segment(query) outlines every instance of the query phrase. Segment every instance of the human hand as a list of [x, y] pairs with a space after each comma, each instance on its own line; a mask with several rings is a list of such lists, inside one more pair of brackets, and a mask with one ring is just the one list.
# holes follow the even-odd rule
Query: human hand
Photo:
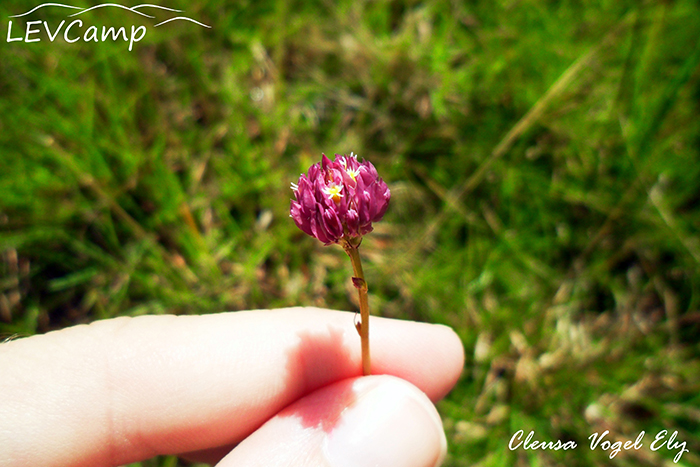
[[431, 402], [441, 399], [454, 385], [463, 367], [463, 348], [457, 335], [447, 327], [372, 317], [372, 376], [360, 377], [360, 347], [350, 313], [306, 308], [254, 311], [197, 316], [148, 316], [111, 319], [0, 344], [0, 466], [112, 466], [138, 461], [162, 454], [177, 454], [187, 458], [227, 466], [364, 466], [431, 467], [440, 463], [446, 446], [440, 419]]

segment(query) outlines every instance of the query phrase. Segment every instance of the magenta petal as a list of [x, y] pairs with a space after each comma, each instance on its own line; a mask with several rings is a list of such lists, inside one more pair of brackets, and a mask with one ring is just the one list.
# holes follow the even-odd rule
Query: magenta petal
[[303, 189], [300, 185], [298, 192], [297, 197], [302, 208], [306, 212], [311, 212], [314, 210], [316, 202], [315, 198], [312, 193], [311, 190], [305, 187]]
[[[320, 166], [317, 162], [309, 168], [308, 175], [308, 180], [314, 180], [317, 178], [320, 171]], [[301, 176], [304, 177], [304, 175]]]
[[369, 191], [364, 190], [358, 194], [358, 199], [361, 200], [359, 212], [360, 220], [361, 225], [369, 224], [372, 220], [371, 215], [371, 204], [372, 200]]
[[370, 196], [372, 200], [372, 205], [370, 211], [371, 222], [373, 222], [381, 220], [388, 206], [390, 195], [389, 189], [383, 181], [380, 180], [372, 185]]
[[360, 175], [364, 181], [365, 185], [369, 185], [378, 179], [378, 174], [375, 167], [368, 161], [364, 161], [361, 165]]
[[345, 218], [348, 231], [351, 237], [355, 237], [359, 235], [359, 216], [356, 210], [352, 209], [349, 209]]
[[323, 208], [319, 206], [319, 208], [315, 213], [311, 220], [312, 231], [314, 236], [325, 244], [333, 243], [332, 242], [325, 229], [325, 225], [323, 217]]
[[336, 242], [342, 237], [343, 233], [343, 226], [336, 212], [332, 209], [327, 209], [323, 214], [324, 225], [326, 233], [332, 242]]
[[295, 201], [292, 201], [290, 210], [290, 214], [294, 221], [297, 226], [303, 231], [309, 235], [314, 235], [311, 229], [311, 225], [309, 217], [304, 215], [305, 214], [301, 211], [301, 207], [299, 203]]
[[327, 171], [333, 164], [328, 157], [324, 154], [322, 154], [322, 157], [321, 166], [323, 170], [323, 171]]

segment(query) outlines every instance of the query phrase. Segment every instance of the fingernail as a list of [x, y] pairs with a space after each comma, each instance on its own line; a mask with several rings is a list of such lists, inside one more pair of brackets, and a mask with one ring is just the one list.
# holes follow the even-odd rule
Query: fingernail
[[373, 376], [358, 379], [352, 386], [357, 397], [356, 401], [342, 413], [340, 421], [326, 439], [325, 452], [331, 466], [343, 467], [370, 466], [435, 467], [441, 464], [446, 452], [446, 440], [441, 420], [435, 408], [426, 395], [412, 385], [400, 379], [386, 376]]

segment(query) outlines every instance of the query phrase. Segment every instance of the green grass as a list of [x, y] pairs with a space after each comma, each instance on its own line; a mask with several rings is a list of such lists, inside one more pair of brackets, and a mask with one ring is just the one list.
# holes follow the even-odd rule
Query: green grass
[[[362, 247], [374, 314], [450, 324], [461, 335], [468, 355], [463, 377], [451, 395], [439, 405], [451, 444], [446, 466], [663, 465], [674, 453], [646, 449], [614, 457], [587, 448], [589, 434], [606, 428], [624, 439], [669, 428], [689, 443], [682, 465], [700, 464], [700, 342], [700, 153], [700, 5], [692, 1], [545, 1], [462, 2], [401, 0], [365, 2], [238, 2], [173, 0], [166, 3], [213, 27], [164, 27], [127, 51], [124, 44], [1, 43], [0, 61], [0, 336], [27, 335], [97, 319], [148, 313], [204, 313], [251, 308], [308, 305], [354, 310], [349, 264], [340, 248], [326, 248], [299, 232], [288, 217], [290, 183], [322, 154], [353, 151], [375, 163], [394, 194], [389, 212]], [[517, 429], [535, 430], [540, 439], [574, 439], [580, 446], [575, 452], [507, 450], [508, 439]], [[0, 18], [26, 11], [37, 3], [11, 0], [0, 5]], [[176, 459], [163, 457], [140, 465], [177, 465]]]

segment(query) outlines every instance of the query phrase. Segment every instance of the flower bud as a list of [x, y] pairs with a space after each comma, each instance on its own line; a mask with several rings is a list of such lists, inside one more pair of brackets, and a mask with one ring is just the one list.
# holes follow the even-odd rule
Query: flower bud
[[352, 152], [350, 156], [336, 154], [333, 162], [323, 154], [322, 161], [311, 166], [307, 174], [302, 174], [297, 184], [291, 184], [296, 199], [291, 201], [290, 215], [301, 230], [328, 245], [339, 242], [343, 237], [348, 240], [362, 236], [372, 231], [372, 223], [381, 220], [388, 206], [390, 198], [390, 191], [385, 183], [378, 175], [374, 166], [368, 161], [359, 162]]

